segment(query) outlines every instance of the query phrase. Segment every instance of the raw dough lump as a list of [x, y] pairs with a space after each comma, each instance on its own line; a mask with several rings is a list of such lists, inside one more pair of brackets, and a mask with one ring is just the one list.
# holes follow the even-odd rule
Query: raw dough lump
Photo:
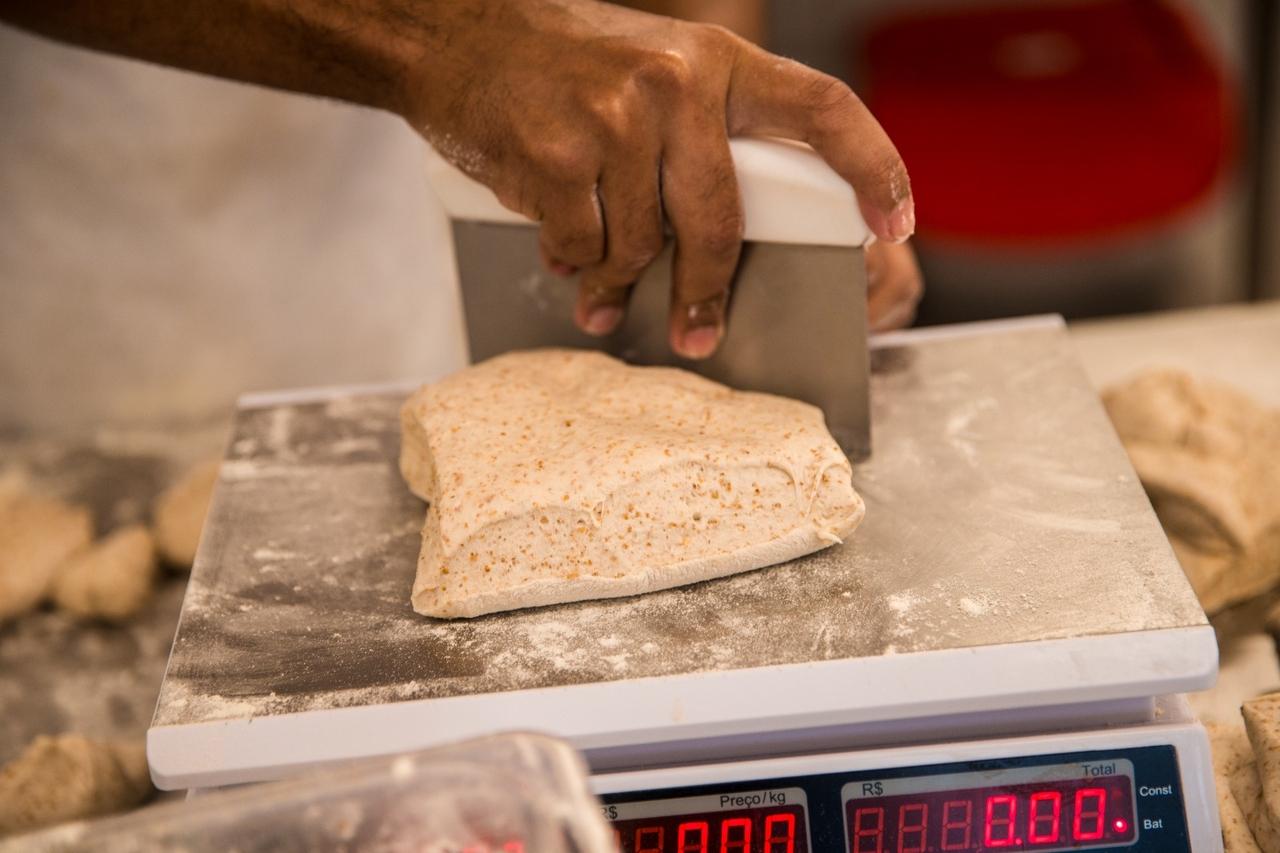
[[740, 392], [673, 367], [632, 367], [599, 352], [539, 349], [502, 355], [418, 390], [402, 408], [401, 473], [413, 492], [429, 502], [412, 601], [415, 611], [435, 617], [470, 617], [502, 610], [638, 594], [765, 567], [820, 550], [850, 535], [864, 516], [864, 505], [851, 486], [851, 465], [827, 430], [817, 407], [772, 395]]
[[1213, 756], [1215, 779], [1223, 833], [1225, 853], [1269, 853], [1280, 850], [1280, 693], [1266, 695], [1246, 701], [1242, 708], [1243, 726], [1239, 718], [1232, 722], [1207, 724]]
[[1280, 583], [1280, 429], [1280, 412], [1266, 409], [1227, 385], [1198, 379], [1179, 370], [1152, 371], [1103, 393], [1105, 406], [1203, 608], [1210, 613], [1255, 596]]
[[60, 566], [72, 556], [90, 543], [93, 532], [91, 515], [88, 510], [53, 499], [14, 489], [0, 492], [0, 622], [33, 609], [43, 600]]
[[56, 737], [38, 736], [20, 756], [0, 769], [0, 835], [30, 830], [66, 821], [103, 815], [130, 808], [146, 800], [153, 793], [143, 742], [93, 741], [78, 735], [63, 735]]
[[131, 525], [115, 531], [98, 543], [74, 557], [60, 570], [53, 584], [52, 598], [58, 607], [81, 617], [123, 621], [135, 615], [150, 598], [157, 564], [153, 540], [146, 528], [140, 525]]
[[161, 557], [171, 566], [189, 569], [193, 563], [208, 507], [219, 471], [219, 459], [211, 459], [193, 467], [178, 481], [160, 495], [153, 506], [153, 525], [156, 544]]

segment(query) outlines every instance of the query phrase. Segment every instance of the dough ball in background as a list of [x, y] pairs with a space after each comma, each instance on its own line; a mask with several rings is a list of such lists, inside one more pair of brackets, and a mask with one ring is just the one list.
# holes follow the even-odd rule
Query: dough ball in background
[[58, 570], [71, 556], [89, 545], [93, 534], [92, 518], [89, 510], [51, 498], [43, 497], [12, 489], [0, 491], [0, 622], [33, 609], [45, 597]]
[[1267, 409], [1225, 384], [1198, 379], [1182, 371], [1157, 369], [1103, 392], [1103, 402], [1161, 521], [1182, 566], [1206, 611], [1211, 613], [1263, 593], [1280, 582], [1280, 464], [1280, 412]]
[[1232, 791], [1231, 779], [1242, 772], [1253, 772], [1253, 759], [1248, 740], [1242, 724], [1208, 723], [1206, 727], [1210, 740], [1214, 769], [1214, 777], [1225, 853], [1263, 853], [1255, 839], [1246, 817]]
[[186, 472], [183, 477], [158, 496], [152, 508], [153, 527], [156, 545], [163, 560], [172, 566], [189, 569], [193, 563], [211, 496], [218, 476], [219, 460], [214, 458], [198, 464]]
[[1243, 719], [1238, 717], [1232, 722], [1206, 724], [1212, 750], [1216, 786], [1226, 853], [1246, 853], [1280, 851], [1280, 712], [1280, 692], [1248, 700], [1241, 710]]
[[1261, 799], [1276, 847], [1270, 848], [1280, 850], [1280, 693], [1274, 693], [1244, 702], [1242, 709], [1245, 727], [1255, 760], [1257, 775], [1260, 785]]
[[105, 815], [139, 805], [152, 795], [153, 789], [150, 781], [143, 742], [93, 741], [78, 735], [62, 735], [56, 737], [38, 736], [22, 754], [0, 770], [0, 835], [27, 831], [66, 821]]
[[145, 527], [135, 524], [118, 529], [88, 549], [77, 554], [60, 569], [53, 582], [52, 599], [59, 608], [82, 617], [122, 621], [135, 615], [151, 597], [158, 562], [152, 537]]

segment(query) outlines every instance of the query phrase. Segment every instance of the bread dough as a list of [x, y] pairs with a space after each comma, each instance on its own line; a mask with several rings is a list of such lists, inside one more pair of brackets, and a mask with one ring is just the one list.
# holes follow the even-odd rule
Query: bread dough
[[1253, 756], [1243, 727], [1238, 721], [1234, 724], [1218, 723], [1206, 723], [1211, 747], [1214, 770], [1214, 779], [1224, 845], [1224, 853], [1263, 853], [1254, 838], [1253, 832], [1233, 792], [1232, 780], [1242, 775], [1254, 772]]
[[864, 505], [851, 486], [851, 465], [825, 427], [821, 411], [807, 404], [767, 394], [739, 392], [674, 367], [633, 367], [594, 351], [538, 350], [502, 355], [418, 390], [402, 408], [401, 473], [413, 492], [429, 502], [412, 600], [416, 612], [437, 617], [470, 617], [503, 610], [644, 593], [768, 566], [827, 547], [850, 535], [864, 516]]
[[159, 496], [153, 506], [153, 524], [156, 546], [165, 562], [175, 567], [189, 569], [193, 563], [211, 496], [218, 477], [219, 459], [210, 459], [193, 467]]
[[98, 742], [76, 735], [63, 735], [58, 737], [38, 736], [22, 754], [0, 770], [0, 835], [31, 830], [61, 822], [108, 814], [138, 805], [153, 793], [143, 742]]
[[1280, 692], [1246, 701], [1242, 709], [1243, 722], [1239, 716], [1231, 723], [1206, 724], [1212, 750], [1216, 784], [1226, 853], [1252, 853], [1256, 851], [1280, 851], [1280, 708]]
[[57, 606], [78, 616], [118, 621], [134, 616], [150, 598], [157, 564], [153, 540], [147, 529], [139, 524], [119, 529], [92, 547], [72, 558], [58, 573], [53, 584], [52, 598]]
[[[1268, 849], [1280, 850], [1280, 693], [1274, 693], [1246, 701], [1241, 709], [1255, 761], [1256, 773], [1260, 788], [1260, 800], [1265, 818], [1265, 827], [1269, 829], [1274, 846]], [[1261, 842], [1262, 837], [1255, 828], [1255, 833]]]
[[1280, 464], [1280, 412], [1268, 410], [1226, 385], [1196, 378], [1179, 370], [1152, 371], [1103, 394], [1104, 403], [1183, 567], [1205, 610], [1211, 614], [1233, 603], [1258, 595], [1280, 582]]
[[44, 598], [59, 567], [75, 553], [88, 545], [93, 534], [91, 514], [87, 509], [15, 489], [0, 490], [0, 622], [33, 609]]

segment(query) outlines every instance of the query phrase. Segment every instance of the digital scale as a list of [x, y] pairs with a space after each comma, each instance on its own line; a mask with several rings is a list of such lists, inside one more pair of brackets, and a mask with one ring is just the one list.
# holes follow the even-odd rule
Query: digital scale
[[1157, 703], [1159, 720], [1089, 731], [1058, 730], [1035, 736], [860, 750], [595, 776], [595, 785], [623, 853], [679, 851], [759, 851], [763, 853], [926, 851], [1205, 851], [1222, 850], [1207, 746], [1201, 728], [1187, 715], [1183, 701]]
[[1217, 670], [1216, 641], [1057, 317], [884, 335], [871, 348], [873, 456], [855, 468], [855, 484], [868, 506], [867, 519], [849, 542], [785, 565], [648, 595], [441, 622], [417, 616], [408, 605], [425, 505], [410, 495], [397, 474], [398, 407], [409, 389], [352, 389], [253, 396], [242, 401], [193, 573], [148, 743], [153, 778], [161, 788], [209, 787], [283, 777], [308, 768], [515, 729], [555, 733], [585, 751], [606, 815], [626, 853], [861, 851], [1115, 850], [1201, 853], [1222, 850], [1207, 739], [1178, 694], [1211, 686]]

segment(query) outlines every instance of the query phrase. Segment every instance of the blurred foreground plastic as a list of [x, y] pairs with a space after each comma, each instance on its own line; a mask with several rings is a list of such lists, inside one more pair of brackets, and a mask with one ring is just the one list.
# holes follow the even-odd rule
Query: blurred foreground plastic
[[541, 735], [511, 734], [475, 740], [430, 751], [371, 761], [298, 779], [215, 792], [118, 817], [69, 824], [50, 830], [0, 841], [0, 851], [193, 851], [413, 851], [417, 853], [613, 853], [613, 835], [588, 787], [586, 769], [576, 752], [565, 743]]

